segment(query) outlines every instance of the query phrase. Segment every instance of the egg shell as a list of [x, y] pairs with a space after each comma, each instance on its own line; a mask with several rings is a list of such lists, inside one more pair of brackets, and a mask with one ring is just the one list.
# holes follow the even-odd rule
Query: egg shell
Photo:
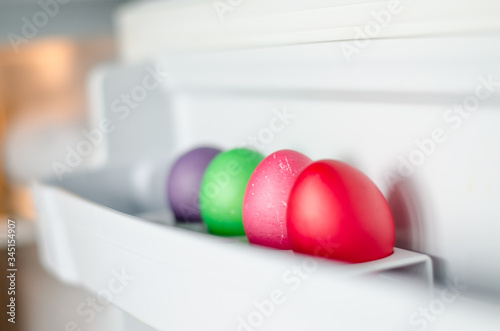
[[312, 160], [300, 153], [292, 150], [282, 150], [274, 153], [265, 158], [257, 167], [251, 177], [245, 194], [243, 212], [243, 221], [246, 234], [251, 243], [279, 249], [292, 249], [288, 237], [286, 223], [286, 216], [288, 197], [292, 186], [298, 175]]
[[167, 183], [167, 192], [169, 203], [177, 221], [182, 223], [201, 222], [201, 215], [199, 207], [199, 195], [202, 179], [206, 169], [215, 156], [222, 152], [218, 149], [209, 147], [200, 147], [192, 150], [180, 156], [174, 164], [170, 172]]
[[259, 153], [245, 148], [238, 148], [222, 153], [215, 157], [208, 167], [203, 178], [200, 194], [200, 208], [203, 219], [210, 233], [219, 235], [230, 236], [245, 235], [242, 218], [243, 200], [246, 188], [250, 177], [257, 166], [265, 157]]
[[287, 226], [290, 242], [294, 251], [350, 262], [367, 262], [385, 257], [393, 253], [395, 240], [395, 229], [394, 220], [389, 206], [384, 196], [373, 182], [363, 173], [357, 169], [343, 162], [334, 160], [321, 160], [313, 163], [304, 169], [298, 177], [291, 190], [289, 198], [289, 207], [287, 211]]

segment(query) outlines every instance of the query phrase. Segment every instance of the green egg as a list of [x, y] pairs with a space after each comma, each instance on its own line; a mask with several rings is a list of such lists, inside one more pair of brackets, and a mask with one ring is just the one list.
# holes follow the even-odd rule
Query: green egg
[[243, 148], [238, 148], [220, 154], [213, 159], [209, 165], [203, 177], [200, 192], [200, 208], [202, 217], [210, 233], [226, 236], [236, 236], [245, 234], [242, 217], [243, 201], [246, 188], [250, 178], [257, 165], [264, 159], [263, 155], [257, 152]]

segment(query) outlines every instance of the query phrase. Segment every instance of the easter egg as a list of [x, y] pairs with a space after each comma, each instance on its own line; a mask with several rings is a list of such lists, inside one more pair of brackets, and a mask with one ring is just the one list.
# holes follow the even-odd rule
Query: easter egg
[[221, 152], [220, 150], [208, 147], [204, 147], [194, 149], [182, 155], [174, 164], [168, 177], [167, 186], [167, 192], [169, 203], [177, 221], [186, 223], [197, 222], [201, 222], [201, 215], [199, 207], [199, 195], [201, 183], [206, 169], [215, 156]]
[[393, 217], [387, 201], [374, 183], [359, 170], [343, 162], [331, 160], [323, 160], [311, 164], [300, 173], [291, 190], [288, 202], [287, 219], [288, 236], [293, 250], [299, 252], [350, 262], [364, 262], [379, 259], [392, 254], [395, 241], [395, 229]]
[[253, 173], [248, 184], [244, 199], [243, 210], [243, 222], [245, 231], [250, 243], [281, 249], [291, 249], [287, 233], [286, 216], [288, 197], [293, 184], [302, 170], [312, 162], [308, 157], [298, 152], [290, 150], [281, 150], [270, 155], [263, 160], [257, 167]]
[[245, 235], [242, 217], [243, 201], [246, 188], [251, 175], [259, 163], [263, 160], [264, 156], [257, 152], [243, 148], [238, 148], [222, 153], [215, 157], [209, 165], [203, 177], [200, 194], [200, 208], [202, 217], [210, 233], [221, 235], [230, 236]]

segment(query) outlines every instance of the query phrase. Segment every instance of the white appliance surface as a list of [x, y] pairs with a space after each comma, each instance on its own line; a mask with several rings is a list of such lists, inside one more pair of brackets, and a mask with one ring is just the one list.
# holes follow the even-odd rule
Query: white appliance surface
[[[97, 68], [89, 81], [93, 126], [108, 120], [115, 128], [96, 149], [91, 170], [35, 186], [40, 216], [41, 259], [45, 267], [65, 281], [82, 285], [95, 292], [105, 287], [114, 271], [127, 267], [139, 281], [111, 301], [136, 320], [161, 330], [332, 330], [365, 330], [369, 327], [386, 330], [462, 329], [497, 330], [499, 322], [500, 269], [499, 212], [496, 203], [500, 198], [500, 134], [500, 45], [498, 1], [400, 1], [405, 10], [391, 18], [391, 24], [369, 39], [355, 37], [389, 2], [367, 1], [249, 1], [231, 1], [233, 10], [221, 17], [213, 1], [154, 1], [125, 5], [116, 15], [122, 62]], [[297, 150], [315, 159], [333, 158], [348, 162], [366, 173], [379, 186], [394, 212], [397, 232], [396, 255], [363, 269], [367, 279], [352, 278], [354, 267], [324, 260], [298, 293], [258, 326], [248, 324], [256, 305], [277, 290], [287, 291], [279, 277], [301, 261], [302, 256], [250, 247], [240, 240], [228, 240], [148, 222], [134, 216], [157, 212], [169, 221], [164, 185], [169, 166], [178, 154], [198, 145], [214, 145], [226, 149], [242, 146], [252, 147], [266, 154], [284, 148]], [[430, 264], [427, 256], [431, 258], [437, 284], [428, 298]], [[124, 94], [132, 95], [140, 90], [148, 91], [131, 105], [122, 100]], [[334, 275], [351, 275], [346, 283]], [[444, 294], [452, 290], [456, 298], [452, 301]], [[432, 312], [431, 318], [424, 317], [422, 308]], [[146, 89], [145, 80], [159, 83]]]

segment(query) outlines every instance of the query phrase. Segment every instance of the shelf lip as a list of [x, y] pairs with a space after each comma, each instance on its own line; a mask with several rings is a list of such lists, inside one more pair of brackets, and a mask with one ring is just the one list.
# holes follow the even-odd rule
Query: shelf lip
[[126, 5], [119, 10], [115, 18], [118, 28], [119, 42], [123, 58], [127, 61], [135, 61], [169, 53], [211, 51], [337, 41], [345, 41], [361, 39], [366, 40], [423, 36], [431, 36], [481, 34], [500, 34], [500, 3], [493, 0], [479, 0], [474, 2], [463, 0], [443, 0], [438, 3], [430, 0], [409, 1], [403, 0], [395, 2], [401, 5], [401, 11], [392, 15], [389, 23], [381, 28], [380, 32], [371, 36], [360, 34], [370, 22], [374, 22], [373, 13], [385, 10], [391, 1], [343, 1], [340, 6], [338, 1], [312, 1], [299, 10], [278, 12], [275, 7], [288, 8], [287, 3], [281, 0], [269, 0], [247, 2], [240, 7], [236, 7], [223, 21], [219, 19], [211, 1], [200, 1], [184, 6], [173, 6], [161, 1], [153, 3]]
[[[492, 37], [379, 39], [359, 54], [352, 57], [350, 64], [341, 52], [339, 43], [322, 43], [230, 51], [225, 52], [182, 55], [165, 55], [140, 64], [143, 68], [148, 65], [157, 66], [171, 75], [168, 86], [162, 87], [162, 92], [176, 100], [186, 96], [228, 98], [256, 98], [283, 99], [287, 102], [299, 100], [326, 102], [387, 103], [428, 106], [441, 105], [444, 109], [471, 92], [472, 84], [478, 84], [480, 80], [498, 76], [498, 60], [500, 56], [500, 37]], [[500, 94], [493, 93], [489, 102], [498, 103]], [[110, 71], [100, 70], [109, 79], [115, 79]], [[140, 65], [119, 64], [126, 68]]]

